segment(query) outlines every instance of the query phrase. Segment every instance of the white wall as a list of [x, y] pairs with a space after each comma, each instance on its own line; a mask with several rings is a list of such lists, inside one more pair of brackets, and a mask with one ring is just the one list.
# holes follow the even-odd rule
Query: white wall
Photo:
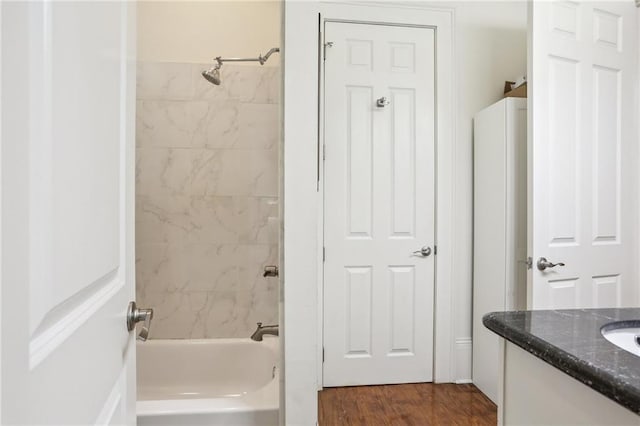
[[[254, 57], [280, 44], [281, 2], [272, 0], [198, 1], [176, 0], [178, 1], [138, 1], [138, 60], [152, 62], [174, 62], [203, 63], [210, 62], [215, 56]], [[272, 60], [265, 65], [275, 66], [277, 61]], [[255, 62], [246, 65], [256, 66]]]
[[461, 382], [469, 381], [471, 377], [472, 250], [472, 193], [472, 159], [473, 148], [472, 119], [477, 112], [502, 98], [504, 83], [526, 73], [526, 2], [475, 2], [455, 3], [456, 11], [457, 115], [455, 157], [456, 161], [455, 204], [456, 217], [454, 223], [454, 293], [456, 360], [455, 380]]

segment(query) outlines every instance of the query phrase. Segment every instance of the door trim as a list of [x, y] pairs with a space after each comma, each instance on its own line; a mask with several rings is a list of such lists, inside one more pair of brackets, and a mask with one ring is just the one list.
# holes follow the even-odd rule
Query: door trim
[[[323, 253], [324, 241], [324, 163], [323, 158], [325, 124], [324, 109], [324, 83], [323, 48], [325, 41], [325, 23], [330, 22], [407, 27], [434, 29], [435, 33], [436, 71], [435, 76], [435, 113], [436, 117], [435, 155], [435, 245], [437, 249], [434, 272], [434, 323], [433, 356], [433, 382], [452, 382], [455, 378], [455, 364], [451, 360], [456, 351], [453, 336], [453, 300], [451, 292], [453, 271], [452, 266], [453, 250], [452, 209], [454, 167], [452, 143], [454, 134], [453, 81], [451, 77], [453, 66], [453, 10], [439, 8], [437, 13], [429, 7], [411, 11], [412, 19], [408, 19], [406, 6], [384, 5], [385, 9], [391, 8], [404, 11], [393, 15], [402, 19], [388, 21], [388, 14], [381, 20], [379, 14], [371, 14], [373, 7], [359, 3], [345, 7], [328, 4], [321, 8], [319, 26], [320, 34], [318, 98], [319, 112], [318, 151], [320, 155], [318, 173], [318, 215], [317, 232], [318, 274], [317, 278], [318, 316], [318, 355], [317, 376], [318, 390], [323, 387], [324, 269]], [[376, 9], [382, 5], [376, 3]]]
[[438, 136], [443, 145], [439, 152], [438, 189], [439, 245], [437, 267], [438, 278], [436, 300], [435, 381], [450, 382], [454, 380], [456, 353], [453, 349], [454, 312], [452, 308], [453, 273], [452, 260], [454, 253], [452, 244], [456, 236], [453, 229], [454, 153], [454, 113], [456, 104], [454, 88], [454, 8], [412, 3], [353, 3], [288, 1], [283, 3], [283, 84], [281, 166], [281, 196], [283, 225], [281, 255], [281, 324], [283, 335], [281, 341], [284, 374], [281, 386], [281, 424], [314, 424], [317, 417], [318, 373], [321, 369], [322, 351], [318, 334], [320, 329], [319, 307], [321, 245], [318, 239], [320, 206], [317, 184], [318, 138], [318, 54], [320, 18], [346, 19], [386, 22], [393, 16], [398, 23], [430, 25], [437, 27], [437, 68], [440, 76]]

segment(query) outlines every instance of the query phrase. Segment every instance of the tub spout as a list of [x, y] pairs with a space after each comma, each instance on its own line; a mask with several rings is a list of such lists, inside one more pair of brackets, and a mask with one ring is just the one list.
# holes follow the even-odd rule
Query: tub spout
[[279, 330], [278, 325], [272, 325], [262, 326], [262, 322], [257, 322], [257, 328], [253, 334], [251, 335], [251, 339], [255, 341], [262, 341], [265, 334], [277, 336], [279, 335]]

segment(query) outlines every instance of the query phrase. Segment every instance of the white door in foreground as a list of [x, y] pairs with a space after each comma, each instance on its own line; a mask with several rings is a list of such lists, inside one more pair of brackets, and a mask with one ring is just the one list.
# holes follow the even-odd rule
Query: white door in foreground
[[434, 278], [434, 153], [434, 29], [328, 22], [324, 41], [330, 42], [325, 62], [325, 180], [324, 355], [323, 385], [334, 386], [420, 382], [432, 381]]
[[52, 425], [135, 424], [135, 336], [127, 331], [125, 315], [129, 301], [134, 297], [133, 208], [135, 77], [135, 5], [129, 2], [3, 2], [0, 6], [1, 32], [1, 235], [2, 245], [1, 358], [1, 424]]
[[529, 167], [531, 187], [529, 191], [529, 253], [534, 263], [528, 281], [528, 307], [535, 309], [558, 308], [607, 307], [634, 305], [637, 299], [637, 180], [637, 59], [636, 8], [633, 2], [555, 2], [535, 1], [529, 3], [530, 56], [529, 61]]

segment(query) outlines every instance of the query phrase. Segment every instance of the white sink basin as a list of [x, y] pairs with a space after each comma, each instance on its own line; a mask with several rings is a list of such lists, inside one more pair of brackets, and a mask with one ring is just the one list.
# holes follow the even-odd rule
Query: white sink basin
[[640, 327], [632, 327], [610, 328], [604, 327], [601, 332], [604, 337], [610, 342], [619, 347], [635, 355], [640, 357], [640, 345], [637, 341], [636, 336], [640, 336]]

